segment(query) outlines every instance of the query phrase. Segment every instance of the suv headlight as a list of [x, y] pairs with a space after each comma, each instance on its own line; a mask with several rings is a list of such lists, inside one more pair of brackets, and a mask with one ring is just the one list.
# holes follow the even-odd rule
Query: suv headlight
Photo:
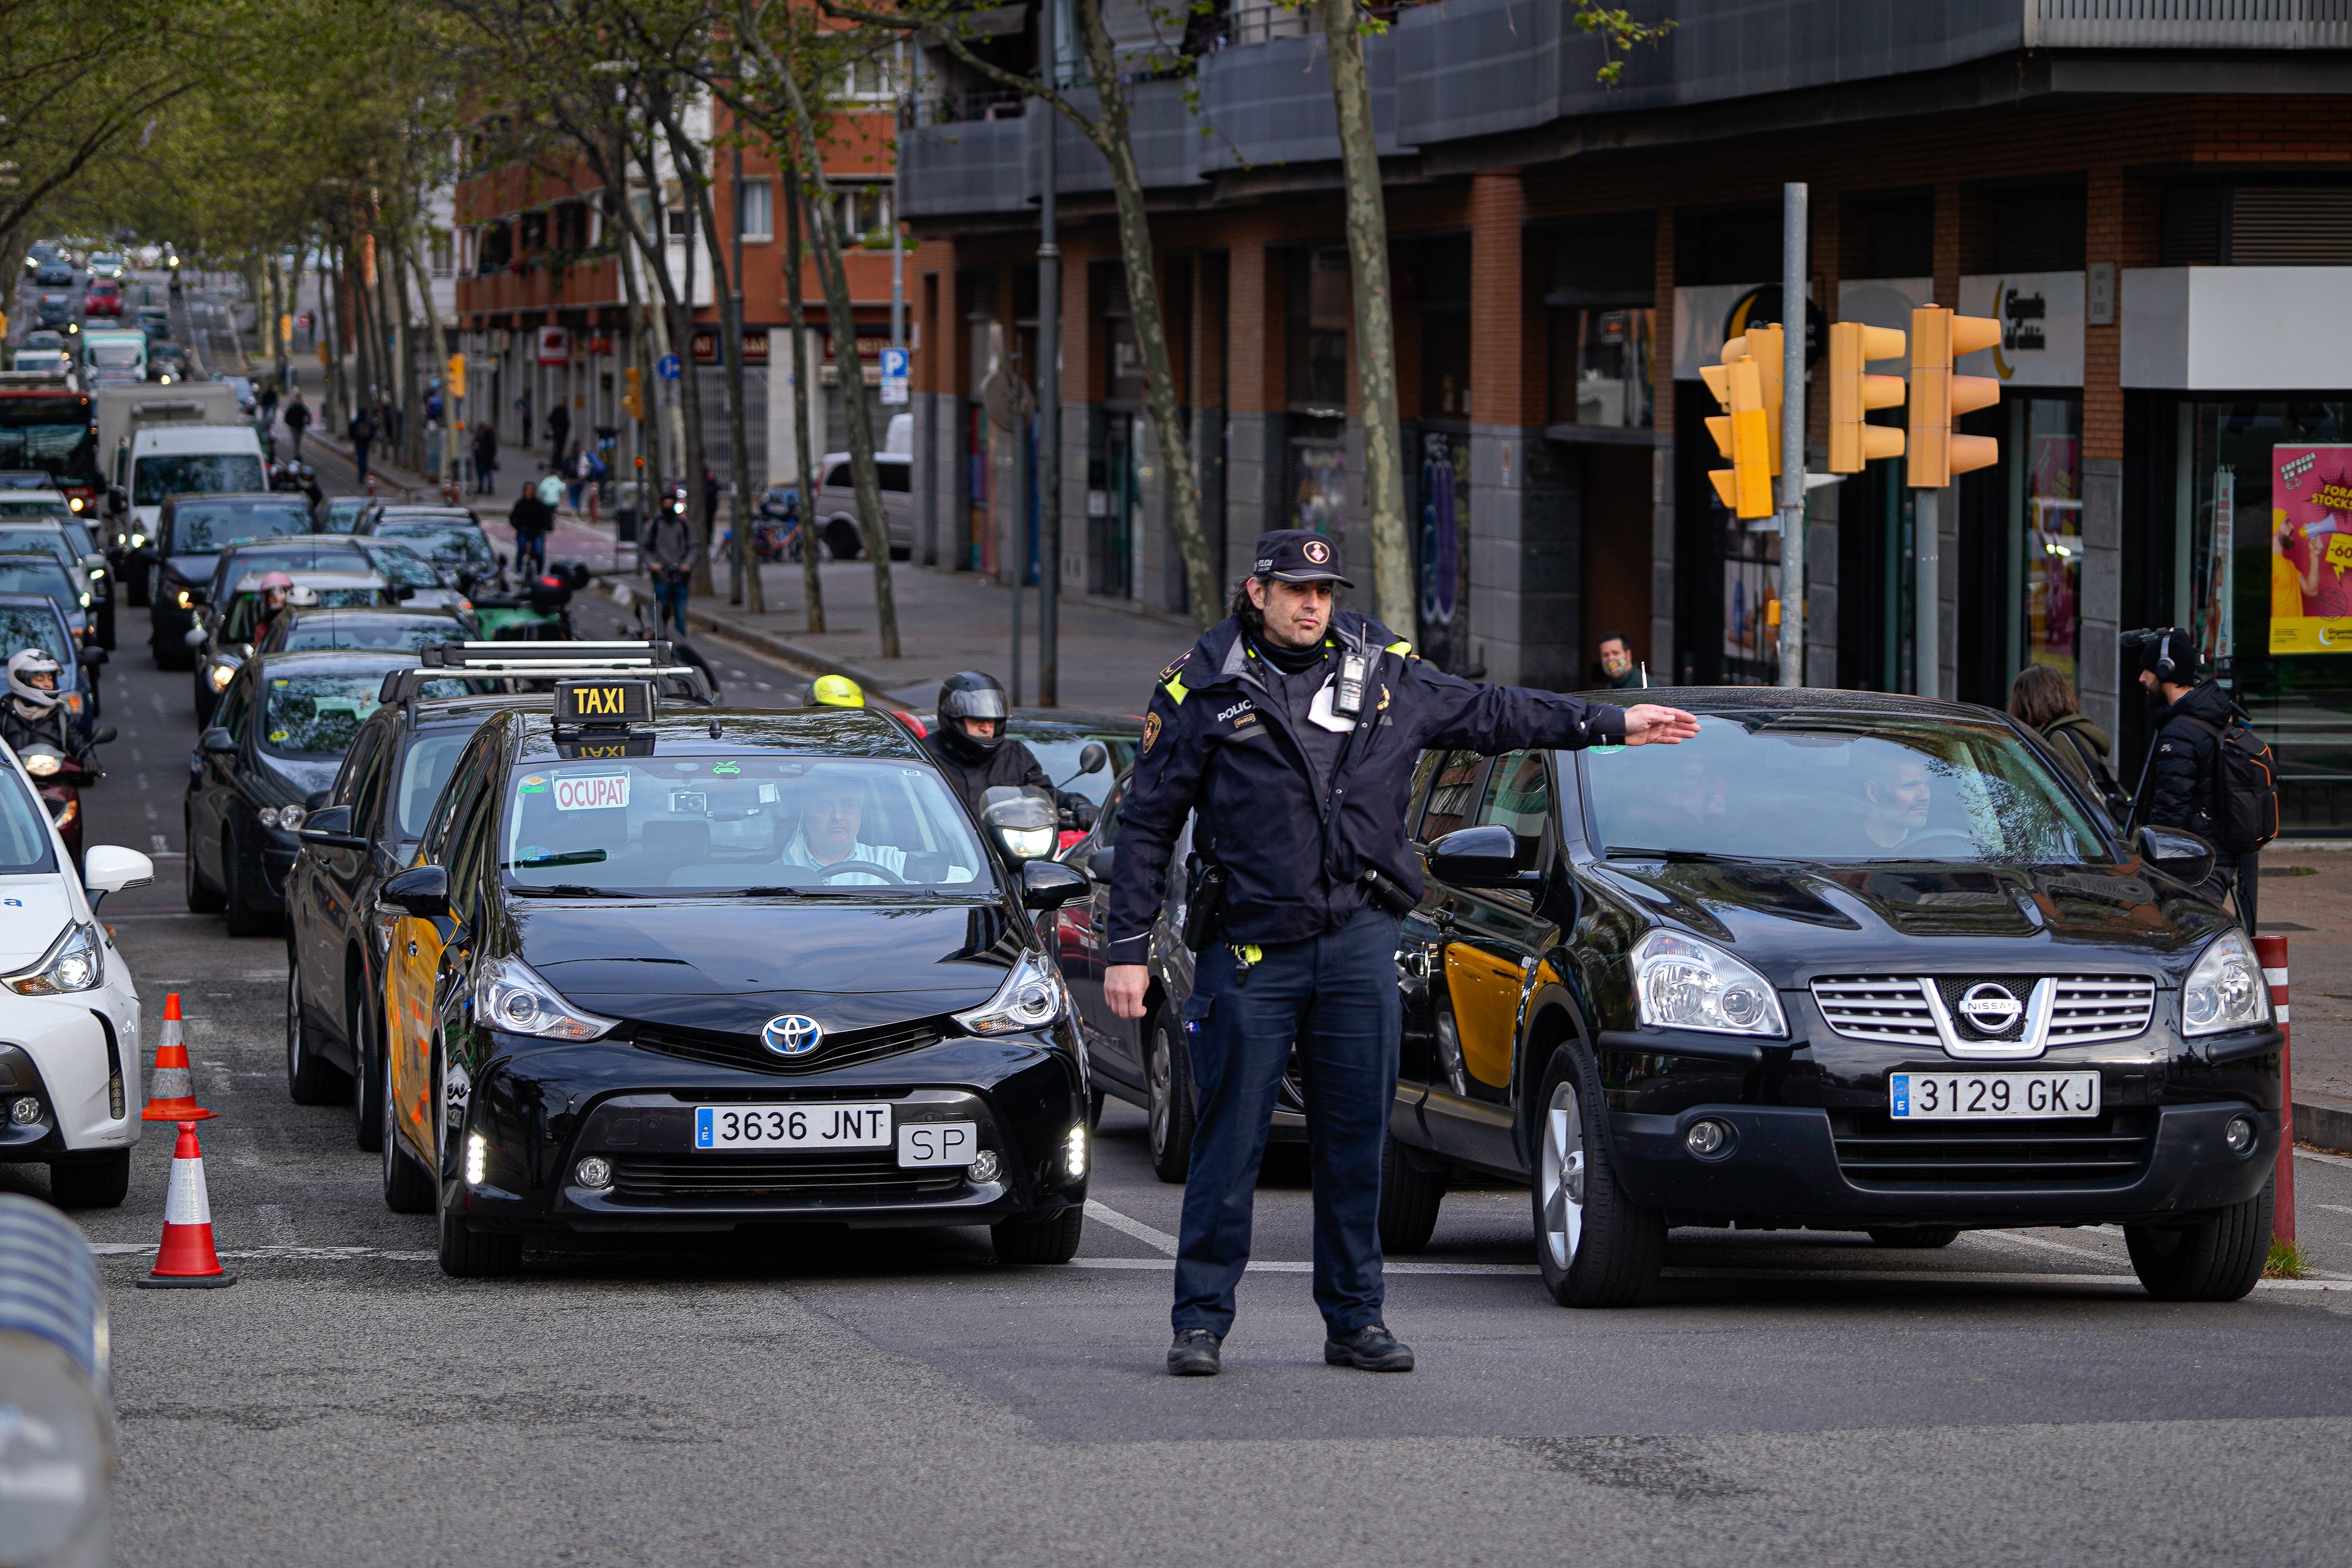
[[39, 996], [85, 991], [98, 988], [105, 980], [103, 945], [97, 926], [90, 923], [69, 924], [47, 952], [31, 967], [0, 978], [0, 983], [20, 995]]
[[1650, 933], [1636, 945], [1631, 955], [1642, 1023], [1651, 1027], [1780, 1037], [1788, 1031], [1775, 990], [1755, 968], [1707, 944], [1675, 932], [1660, 930]]
[[2241, 932], [2231, 928], [2210, 944], [2190, 972], [2182, 992], [2183, 1034], [2201, 1036], [2255, 1027], [2269, 1022], [2272, 1016], [2264, 976], [2249, 943]]
[[1068, 997], [1061, 977], [1034, 953], [1024, 953], [990, 1001], [982, 1008], [956, 1015], [956, 1020], [970, 1035], [989, 1036], [1045, 1029], [1067, 1009]]
[[572, 1006], [521, 960], [510, 957], [488, 961], [478, 969], [475, 983], [476, 1014], [496, 1030], [553, 1040], [591, 1040], [602, 1038], [618, 1025], [616, 1020], [584, 1012]]

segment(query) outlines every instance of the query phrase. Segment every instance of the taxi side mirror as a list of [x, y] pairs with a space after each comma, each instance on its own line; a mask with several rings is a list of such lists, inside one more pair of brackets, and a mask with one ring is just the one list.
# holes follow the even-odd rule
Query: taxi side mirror
[[1530, 885], [1539, 880], [1539, 873], [1521, 870], [1518, 865], [1518, 838], [1510, 829], [1497, 823], [1458, 830], [1436, 841], [1430, 848], [1427, 862], [1430, 876], [1437, 882], [1457, 888], [1494, 888]]
[[2176, 880], [2191, 885], [2202, 883], [2211, 874], [2215, 855], [2212, 846], [2197, 835], [2179, 830], [2149, 824], [2139, 828], [2134, 842], [2141, 857], [2155, 868]]
[[427, 919], [444, 916], [450, 913], [446, 869], [436, 865], [416, 866], [389, 878], [382, 885], [380, 901], [404, 914]]
[[1029, 860], [1021, 868], [1022, 902], [1024, 908], [1034, 911], [1050, 911], [1088, 895], [1090, 885], [1088, 877], [1065, 863], [1042, 860]]

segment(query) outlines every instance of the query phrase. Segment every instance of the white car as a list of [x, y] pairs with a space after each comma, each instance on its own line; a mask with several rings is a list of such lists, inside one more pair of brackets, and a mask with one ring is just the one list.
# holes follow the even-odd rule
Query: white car
[[0, 745], [0, 1162], [47, 1164], [54, 1202], [63, 1207], [111, 1207], [124, 1201], [133, 1146], [142, 1133], [140, 1002], [127, 966], [95, 915], [91, 899], [153, 880], [153, 862], [145, 854], [112, 845], [91, 846], [84, 856], [88, 892], [15, 752]]

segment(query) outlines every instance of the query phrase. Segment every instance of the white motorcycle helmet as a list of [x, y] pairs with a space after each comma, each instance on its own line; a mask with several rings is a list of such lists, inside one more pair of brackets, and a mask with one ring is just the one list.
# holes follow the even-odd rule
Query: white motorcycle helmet
[[[54, 708], [63, 700], [61, 690], [61, 666], [54, 657], [37, 647], [28, 647], [11, 656], [6, 666], [8, 693], [21, 706], [45, 713]], [[46, 674], [50, 682], [47, 689], [34, 684], [35, 677]]]

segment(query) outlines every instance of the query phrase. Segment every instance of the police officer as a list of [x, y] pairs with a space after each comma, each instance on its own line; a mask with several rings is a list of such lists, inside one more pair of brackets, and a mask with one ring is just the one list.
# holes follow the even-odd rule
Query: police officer
[[2221, 735], [2232, 719], [2235, 705], [2215, 680], [2200, 679], [2200, 658], [2193, 633], [2176, 628], [2161, 628], [2141, 636], [2139, 681], [2149, 703], [2153, 730], [2139, 816], [2144, 822], [2193, 832], [2215, 846], [2214, 865], [2202, 891], [2218, 903], [2234, 892], [2236, 911], [2250, 934], [2254, 930], [2258, 868], [2255, 855], [2237, 856], [2221, 846], [2217, 804]]
[[1005, 734], [1010, 705], [1003, 687], [992, 675], [975, 670], [950, 674], [940, 685], [937, 705], [937, 724], [927, 743], [950, 780], [978, 821], [986, 790], [998, 787], [1032, 787], [1054, 794], [1053, 783], [1026, 746]]
[[1412, 658], [1411, 645], [1367, 616], [1333, 609], [1334, 587], [1347, 587], [1329, 540], [1307, 529], [1265, 534], [1227, 617], [1165, 670], [1150, 706], [1126, 805], [1109, 903], [1107, 999], [1119, 1017], [1141, 1018], [1148, 985], [1146, 950], [1177, 833], [1197, 810], [1193, 844], [1224, 876], [1223, 926], [1201, 952], [1181, 1026], [1200, 1103], [1176, 1266], [1171, 1374], [1214, 1375], [1249, 1250], [1252, 1200], [1271, 1108], [1295, 1039], [1304, 1062], [1315, 1209], [1314, 1297], [1327, 1322], [1326, 1362], [1376, 1371], [1411, 1371], [1413, 1355], [1382, 1323], [1381, 1256], [1376, 1228], [1381, 1159], [1397, 1072], [1401, 1013], [1394, 959], [1400, 914], [1417, 902], [1423, 883], [1403, 821], [1416, 761], [1427, 747], [1508, 748], [1679, 741], [1697, 732], [1691, 715], [1648, 703], [1622, 708], [1449, 676]]

